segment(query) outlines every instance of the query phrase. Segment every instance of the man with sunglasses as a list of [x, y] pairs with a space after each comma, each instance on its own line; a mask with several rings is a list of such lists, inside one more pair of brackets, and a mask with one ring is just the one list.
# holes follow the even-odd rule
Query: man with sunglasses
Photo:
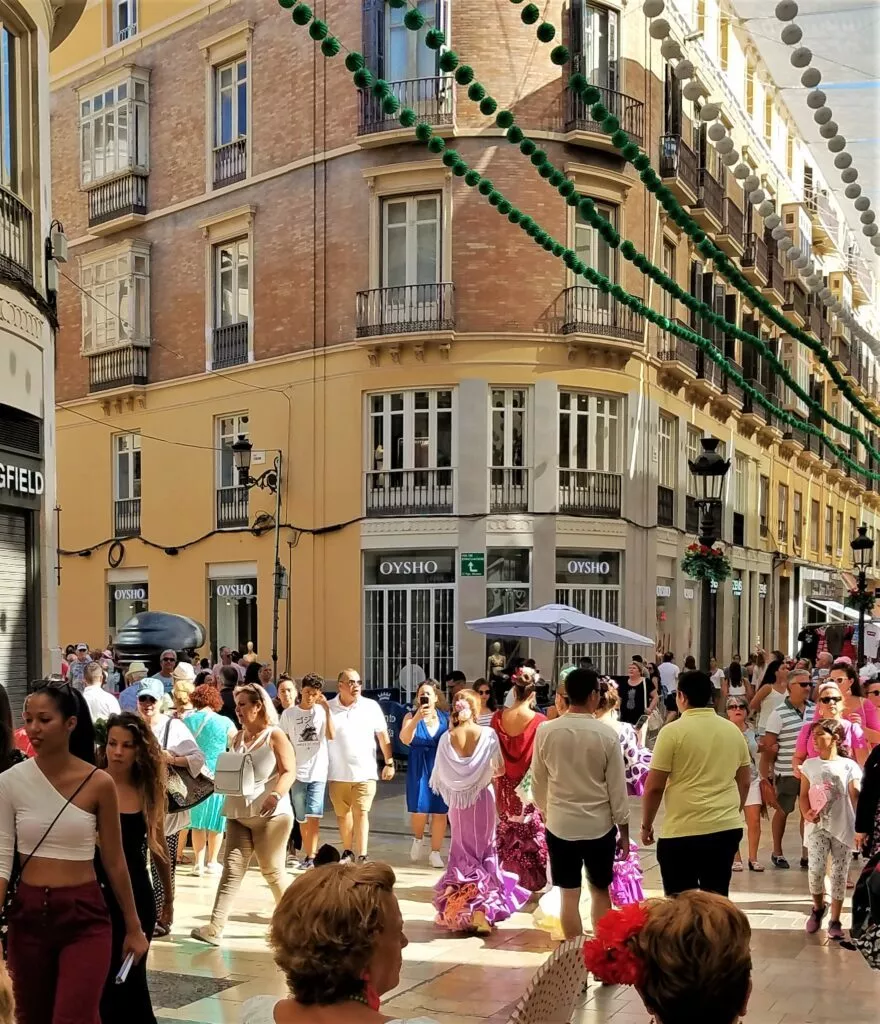
[[158, 680], [162, 685], [165, 693], [170, 694], [172, 687], [174, 670], [177, 664], [177, 654], [172, 650], [169, 649], [162, 652], [160, 659], [160, 672], [151, 678]]
[[[812, 718], [815, 706], [810, 699], [812, 684], [809, 671], [795, 670], [790, 673], [788, 681], [788, 693], [781, 705], [772, 712], [767, 720], [764, 735], [761, 740], [761, 755], [760, 770], [763, 789], [769, 789], [777, 802], [771, 822], [773, 843], [771, 861], [776, 868], [787, 870], [790, 866], [783, 853], [783, 839], [788, 818], [797, 803], [800, 789], [800, 779], [795, 773], [793, 762], [798, 736], [804, 723]], [[802, 846], [801, 867], [806, 868], [806, 853]], [[803, 819], [800, 826], [803, 838]]]

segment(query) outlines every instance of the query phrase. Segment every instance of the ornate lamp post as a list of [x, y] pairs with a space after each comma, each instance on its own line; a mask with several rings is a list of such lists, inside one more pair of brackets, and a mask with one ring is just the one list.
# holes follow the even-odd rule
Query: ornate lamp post
[[281, 481], [282, 455], [280, 451], [276, 452], [272, 467], [255, 478], [250, 475], [251, 460], [253, 445], [244, 435], [240, 435], [231, 446], [234, 467], [238, 475], [239, 486], [249, 489], [256, 487], [269, 491], [275, 495], [274, 536], [273, 612], [272, 647], [273, 677], [277, 681], [278, 675], [278, 641], [279, 605], [282, 589], [285, 585], [284, 577], [285, 573], [279, 557], [281, 508]]
[[867, 526], [863, 524], [857, 529], [857, 535], [851, 542], [854, 565], [857, 571], [857, 592], [859, 600], [859, 629], [857, 663], [860, 668], [864, 662], [864, 637], [867, 584], [866, 570], [871, 565], [874, 542], [867, 534]]
[[[719, 439], [704, 436], [701, 440], [701, 454], [694, 460], [689, 460], [689, 467], [701, 489], [701, 495], [696, 502], [700, 515], [698, 542], [710, 549], [721, 536], [723, 506], [722, 497], [725, 477], [730, 467], [730, 461], [723, 458], [717, 451]], [[702, 587], [701, 658], [704, 668], [708, 670], [709, 660], [713, 655], [716, 641], [717, 589], [709, 581], [703, 580]]]

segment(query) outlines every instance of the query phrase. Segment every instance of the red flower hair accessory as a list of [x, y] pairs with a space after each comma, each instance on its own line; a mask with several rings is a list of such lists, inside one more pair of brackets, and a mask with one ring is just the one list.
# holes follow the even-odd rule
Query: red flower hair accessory
[[643, 963], [627, 946], [629, 939], [640, 932], [648, 920], [648, 914], [642, 904], [633, 903], [605, 914], [597, 924], [595, 937], [584, 942], [583, 957], [586, 968], [599, 980], [608, 984], [639, 985], [643, 974]]

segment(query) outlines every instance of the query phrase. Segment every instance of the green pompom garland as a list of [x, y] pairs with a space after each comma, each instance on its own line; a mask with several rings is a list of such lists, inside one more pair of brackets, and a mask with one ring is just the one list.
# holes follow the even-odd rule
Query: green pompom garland
[[417, 121], [417, 114], [412, 108], [404, 107], [400, 111], [398, 117], [399, 123], [404, 127], [409, 128], [414, 126]]
[[354, 72], [353, 77], [354, 84], [360, 89], [366, 90], [371, 88], [375, 80], [370, 69], [363, 67]]
[[425, 40], [426, 45], [431, 49], [438, 50], [446, 43], [445, 35], [441, 29], [437, 28], [432, 28], [426, 33]]
[[355, 50], [346, 55], [344, 62], [346, 69], [352, 73], [353, 73], [365, 67], [365, 59], [363, 55]]
[[312, 12], [308, 5], [299, 2], [293, 9], [291, 15], [293, 22], [299, 26], [304, 26], [308, 24], [312, 17]]
[[556, 34], [556, 30], [554, 26], [547, 22], [543, 22], [538, 27], [536, 31], [537, 38], [544, 43], [548, 43], [552, 41]]
[[550, 56], [551, 61], [554, 65], [563, 66], [570, 61], [570, 52], [566, 46], [560, 44], [552, 49]]
[[421, 29], [425, 22], [424, 16], [418, 8], [412, 7], [406, 13], [403, 20], [406, 28], [413, 31], [417, 31]]
[[441, 70], [447, 73], [451, 73], [455, 71], [459, 63], [458, 55], [453, 50], [446, 50], [441, 55], [439, 59], [439, 66]]
[[331, 58], [335, 56], [340, 52], [341, 46], [340, 40], [333, 36], [329, 36], [321, 43], [321, 50], [323, 55], [328, 58]]
[[467, 89], [467, 94], [470, 99], [475, 102], [478, 102], [482, 100], [486, 94], [486, 91], [482, 84], [477, 81], [473, 81]]
[[289, 9], [293, 7], [296, 0], [279, 0], [279, 6], [285, 9]]
[[311, 23], [308, 30], [311, 38], [316, 41], [322, 41], [328, 34], [328, 27], [326, 23], [319, 19], [315, 19]]
[[455, 79], [458, 84], [464, 86], [469, 85], [474, 79], [475, 75], [473, 69], [468, 65], [459, 65], [455, 71]]
[[534, 24], [539, 20], [541, 15], [538, 7], [532, 3], [528, 3], [522, 10], [520, 15], [521, 19], [525, 24], [530, 25]]

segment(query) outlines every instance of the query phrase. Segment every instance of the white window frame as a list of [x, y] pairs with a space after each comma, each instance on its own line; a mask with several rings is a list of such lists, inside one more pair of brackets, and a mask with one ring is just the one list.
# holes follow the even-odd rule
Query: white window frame
[[[250, 321], [252, 278], [251, 242], [249, 234], [215, 243], [212, 251], [214, 292], [213, 303], [213, 326], [217, 328]], [[223, 276], [227, 272], [221, 265], [221, 256], [224, 251], [230, 252], [231, 262], [228, 271], [231, 275], [232, 287], [232, 294], [237, 315], [225, 322], [223, 318], [222, 288]], [[246, 310], [244, 317], [240, 315], [241, 298], [237, 283], [243, 255], [247, 269], [247, 279]]]
[[[114, 434], [113, 439], [113, 484], [115, 501], [122, 501], [140, 499], [142, 488], [142, 472], [141, 435], [137, 432]], [[130, 493], [122, 494], [120, 483], [121, 479], [120, 466], [123, 459], [129, 463], [128, 476]]]
[[[598, 229], [585, 220], [578, 206], [574, 212], [573, 237], [573, 249], [583, 262], [606, 275], [613, 282], [617, 282], [617, 253], [599, 233]], [[597, 211], [617, 229], [619, 219], [619, 209], [617, 205], [604, 200], [595, 199], [594, 203]], [[601, 254], [607, 254], [607, 266], [602, 266], [603, 260], [599, 258]], [[569, 270], [570, 279], [575, 280], [575, 275]], [[609, 297], [605, 294], [603, 297], [607, 303]]]
[[691, 498], [701, 498], [701, 488], [698, 480], [689, 467], [689, 463], [696, 460], [699, 456], [701, 448], [702, 430], [688, 424], [686, 440], [686, 456], [687, 476], [686, 494]]
[[[381, 288], [391, 288], [438, 284], [442, 282], [443, 232], [443, 197], [441, 192], [432, 190], [405, 195], [391, 195], [383, 197], [381, 203]], [[389, 209], [397, 204], [405, 207], [405, 220], [402, 226], [405, 236], [405, 282], [389, 284], [389, 254], [390, 248], [388, 214]], [[434, 224], [436, 229], [435, 272], [433, 281], [418, 281], [418, 237], [420, 224]], [[418, 219], [418, 203], [427, 199], [433, 199], [435, 203], [435, 216], [433, 220]], [[392, 225], [393, 230], [399, 230], [399, 225]]]
[[[235, 487], [239, 486], [232, 453], [231, 446], [241, 434], [250, 440], [249, 428], [249, 415], [246, 411], [239, 413], [227, 413], [215, 417], [216, 464], [215, 468], [216, 476], [216, 489]], [[224, 471], [227, 467], [230, 471], [231, 479], [229, 483], [224, 483]], [[223, 457], [228, 453], [228, 461]]]
[[21, 155], [19, 150], [22, 124], [21, 116], [22, 100], [20, 84], [21, 66], [29, 58], [21, 36], [8, 25], [0, 23], [0, 184], [20, 196]]
[[[572, 40], [572, 50], [580, 59], [575, 70], [582, 71], [590, 81], [599, 86], [617, 90], [619, 82], [620, 37], [620, 16], [617, 10], [598, 4], [588, 2], [583, 4], [583, 38], [579, 40]], [[590, 65], [597, 63], [588, 59], [595, 49], [602, 54], [601, 40], [605, 38], [604, 55], [607, 71], [606, 80], [602, 81], [601, 70], [602, 59], [598, 60], [599, 68]], [[602, 19], [607, 18], [607, 35], [601, 37]], [[593, 46], [599, 40], [599, 47]]]
[[[434, 25], [437, 8], [436, 0], [414, 0], [414, 2], [401, 8], [391, 8], [386, 5], [384, 22], [385, 28], [384, 50], [385, 58], [384, 76], [391, 84], [437, 76], [436, 51], [434, 51], [434, 70], [424, 76], [418, 73], [418, 62], [421, 55], [432, 55], [425, 46], [425, 36]], [[406, 74], [400, 75], [391, 67], [392, 33], [401, 33], [406, 42], [407, 49]], [[409, 6], [419, 9], [424, 18], [424, 25], [416, 32], [412, 32], [404, 26], [403, 18]], [[406, 101], [412, 104], [414, 97], [409, 97]], [[400, 100], [406, 98], [399, 95]]]
[[[456, 388], [426, 388], [390, 391], [368, 394], [366, 400], [367, 428], [365, 432], [366, 446], [364, 462], [367, 471], [389, 473], [406, 470], [430, 470], [437, 469], [454, 471], [456, 463], [456, 441], [457, 395]], [[449, 465], [439, 465], [437, 448], [439, 415], [450, 415], [450, 442]], [[392, 436], [391, 426], [395, 416], [402, 416], [402, 465], [394, 465], [393, 453], [389, 451], [388, 439]], [[417, 395], [428, 394], [428, 438], [415, 438], [415, 417], [426, 410], [416, 408]], [[373, 449], [373, 422], [379, 418], [383, 422], [381, 453]], [[395, 396], [402, 396], [402, 411], [392, 410], [392, 401]], [[449, 407], [439, 406], [438, 400], [441, 393], [450, 395]], [[376, 399], [381, 399], [382, 409], [374, 412]], [[417, 457], [420, 450], [426, 452], [426, 461]]]
[[[98, 250], [80, 259], [80, 272], [82, 323], [82, 354], [92, 354], [132, 345], [148, 347], [150, 343], [150, 244], [145, 242], [130, 240], [120, 245]], [[142, 308], [143, 322], [137, 324], [138, 306]], [[121, 273], [120, 264], [126, 265]]]
[[[113, 10], [113, 44], [126, 41], [136, 35], [138, 29], [137, 20], [137, 0], [112, 0]], [[122, 20], [120, 16], [123, 11], [127, 12], [126, 23], [122, 28]]]
[[834, 548], [834, 511], [832, 505], [826, 503], [824, 515], [824, 551], [826, 555], [832, 555]]
[[739, 514], [746, 514], [746, 500], [748, 481], [749, 458], [745, 454], [737, 453], [734, 458], [734, 511]]
[[677, 470], [676, 450], [677, 446], [677, 432], [678, 422], [676, 417], [660, 412], [658, 423], [658, 485], [671, 490], [675, 489]]
[[[560, 470], [596, 472], [618, 474], [622, 472], [623, 462], [622, 442], [624, 409], [622, 396], [566, 389], [559, 389], [557, 404], [557, 442], [558, 466]], [[582, 417], [586, 417], [588, 442], [587, 451], [587, 465], [578, 465], [578, 428]], [[562, 451], [561, 425], [563, 416], [567, 416], [569, 421], [569, 441], [567, 454]], [[582, 398], [587, 399], [587, 409], [578, 408]], [[567, 455], [567, 464], [563, 464], [563, 455]], [[601, 428], [602, 434], [601, 439], [597, 433]]]
[[779, 533], [779, 540], [787, 542], [789, 538], [789, 488], [787, 484], [778, 483], [777, 492], [777, 514]]
[[[122, 76], [109, 80], [89, 83], [78, 90], [80, 180], [83, 189], [119, 175], [132, 172], [144, 175], [149, 174], [149, 115], [150, 99], [148, 70], [137, 68]], [[104, 141], [100, 159], [94, 143], [99, 127]], [[120, 123], [124, 119], [125, 143], [120, 142]], [[106, 140], [111, 130], [115, 139], [111, 147]]]
[[759, 522], [760, 526], [768, 532], [770, 528], [770, 478], [762, 473], [759, 477], [758, 502]]
[[[524, 468], [528, 466], [529, 437], [529, 392], [527, 388], [505, 387], [490, 387], [489, 392], [490, 421], [489, 438], [489, 465], [493, 468]], [[518, 459], [515, 452], [513, 430], [511, 424], [516, 413], [522, 413], [521, 449]], [[495, 428], [496, 414], [500, 415], [503, 453], [502, 463], [495, 463]], [[522, 405], [516, 405], [516, 396], [521, 396]]]
[[[677, 249], [674, 243], [667, 238], [662, 239], [662, 270], [672, 281], [676, 280]], [[659, 298], [660, 312], [668, 319], [673, 319], [675, 312], [675, 301], [672, 294], [661, 288]]]
[[[245, 53], [215, 65], [213, 69], [213, 120], [214, 124], [213, 137], [215, 151], [242, 139], [248, 140], [251, 127], [250, 94], [251, 90], [249, 56]], [[223, 72], [231, 69], [232, 79], [230, 88], [232, 109], [231, 128], [231, 137], [224, 141], [222, 137], [222, 97], [225, 90], [221, 85], [221, 76]], [[245, 88], [245, 133], [239, 132], [239, 87], [243, 81]], [[244, 78], [239, 80], [238, 69], [244, 65]]]
[[803, 521], [804, 517], [803, 500], [803, 491], [794, 491], [793, 496], [792, 529], [792, 542], [800, 548], [803, 548]]

